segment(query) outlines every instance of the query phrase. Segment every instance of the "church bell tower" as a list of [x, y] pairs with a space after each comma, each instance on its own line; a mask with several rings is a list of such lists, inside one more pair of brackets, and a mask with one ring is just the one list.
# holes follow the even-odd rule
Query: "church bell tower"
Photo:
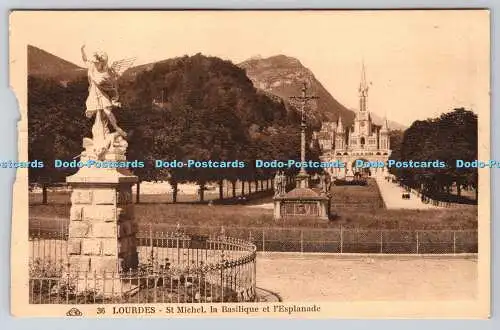
[[365, 66], [363, 61], [362, 67], [361, 78], [359, 88], [358, 90], [359, 94], [360, 104], [357, 118], [358, 122], [358, 134], [361, 136], [369, 136], [371, 133], [371, 124], [369, 119], [369, 113], [367, 110], [367, 100], [369, 87], [366, 78]]

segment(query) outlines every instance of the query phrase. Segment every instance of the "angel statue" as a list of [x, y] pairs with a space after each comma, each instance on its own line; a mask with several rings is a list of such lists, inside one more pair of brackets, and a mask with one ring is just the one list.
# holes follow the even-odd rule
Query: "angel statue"
[[[103, 158], [104, 154], [108, 151], [115, 141], [121, 138], [123, 144], [127, 144], [123, 139], [128, 136], [118, 125], [112, 110], [122, 107], [119, 101], [118, 86], [117, 81], [119, 76], [132, 65], [135, 59], [125, 59], [113, 62], [110, 67], [108, 64], [108, 55], [104, 52], [95, 52], [89, 59], [85, 51], [85, 44], [81, 48], [82, 58], [88, 68], [89, 90], [89, 94], [86, 103], [86, 117], [91, 118], [95, 115], [96, 119], [92, 129], [93, 139], [84, 139], [84, 146], [88, 150], [91, 146], [92, 152], [98, 159]], [[115, 132], [111, 133], [107, 124], [111, 124]]]
[[281, 191], [280, 194], [284, 195], [286, 192], [286, 182], [287, 178], [286, 177], [285, 172], [281, 171], [280, 174], [280, 182], [281, 180], [280, 191]]
[[275, 197], [281, 194], [281, 179], [279, 171], [277, 171], [274, 178], [274, 195]]
[[274, 180], [274, 188], [275, 196], [279, 196], [285, 194], [286, 192], [286, 177], [283, 172], [278, 170], [276, 173]]

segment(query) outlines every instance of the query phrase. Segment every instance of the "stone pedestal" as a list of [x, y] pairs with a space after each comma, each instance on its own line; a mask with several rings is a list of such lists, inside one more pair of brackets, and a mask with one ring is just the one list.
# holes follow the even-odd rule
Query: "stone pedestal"
[[274, 197], [274, 219], [279, 220], [290, 217], [313, 218], [328, 220], [330, 215], [330, 196], [328, 195], [319, 193], [309, 188], [296, 188], [291, 191], [281, 196]]
[[138, 265], [138, 259], [135, 235], [137, 231], [137, 225], [134, 220], [132, 197], [132, 186], [139, 179], [127, 170], [99, 168], [83, 168], [65, 180], [72, 187], [68, 247], [70, 273], [85, 273], [98, 274], [115, 273], [117, 277], [119, 272], [126, 271]]
[[275, 198], [274, 201], [273, 217], [275, 220], [279, 220], [282, 219], [282, 213], [281, 215], [282, 209], [281, 205], [282, 203], [282, 199], [280, 198]]

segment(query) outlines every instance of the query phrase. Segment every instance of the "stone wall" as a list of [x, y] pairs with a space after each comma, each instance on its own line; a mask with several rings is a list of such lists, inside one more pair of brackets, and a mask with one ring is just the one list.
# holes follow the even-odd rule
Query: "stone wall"
[[125, 271], [136, 266], [138, 262], [136, 240], [137, 225], [134, 221], [131, 187], [131, 183], [123, 184], [95, 184], [89, 182], [74, 184], [71, 196], [71, 203], [68, 248], [70, 267], [73, 271], [87, 271], [99, 273]]

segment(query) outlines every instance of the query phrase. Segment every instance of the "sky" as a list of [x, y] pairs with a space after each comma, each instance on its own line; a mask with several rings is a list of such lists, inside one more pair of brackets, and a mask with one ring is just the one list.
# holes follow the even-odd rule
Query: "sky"
[[89, 52], [99, 49], [108, 52], [111, 61], [129, 57], [137, 57], [135, 64], [143, 64], [174, 57], [199, 53], [218, 57], [238, 63], [254, 56], [267, 57], [282, 54], [299, 59], [303, 65], [310, 69], [331, 95], [348, 108], [357, 109], [359, 103], [357, 89], [359, 85], [362, 61], [365, 63], [367, 79], [371, 84], [368, 100], [368, 110], [404, 125], [410, 125], [414, 120], [435, 117], [456, 107], [464, 107], [479, 113], [489, 112], [490, 52], [489, 12], [481, 10], [394, 11], [321, 11], [215, 12], [181, 12], [19, 12], [11, 15], [11, 37], [20, 39], [27, 44], [31, 44], [78, 65], [83, 65], [79, 47], [85, 43]]

